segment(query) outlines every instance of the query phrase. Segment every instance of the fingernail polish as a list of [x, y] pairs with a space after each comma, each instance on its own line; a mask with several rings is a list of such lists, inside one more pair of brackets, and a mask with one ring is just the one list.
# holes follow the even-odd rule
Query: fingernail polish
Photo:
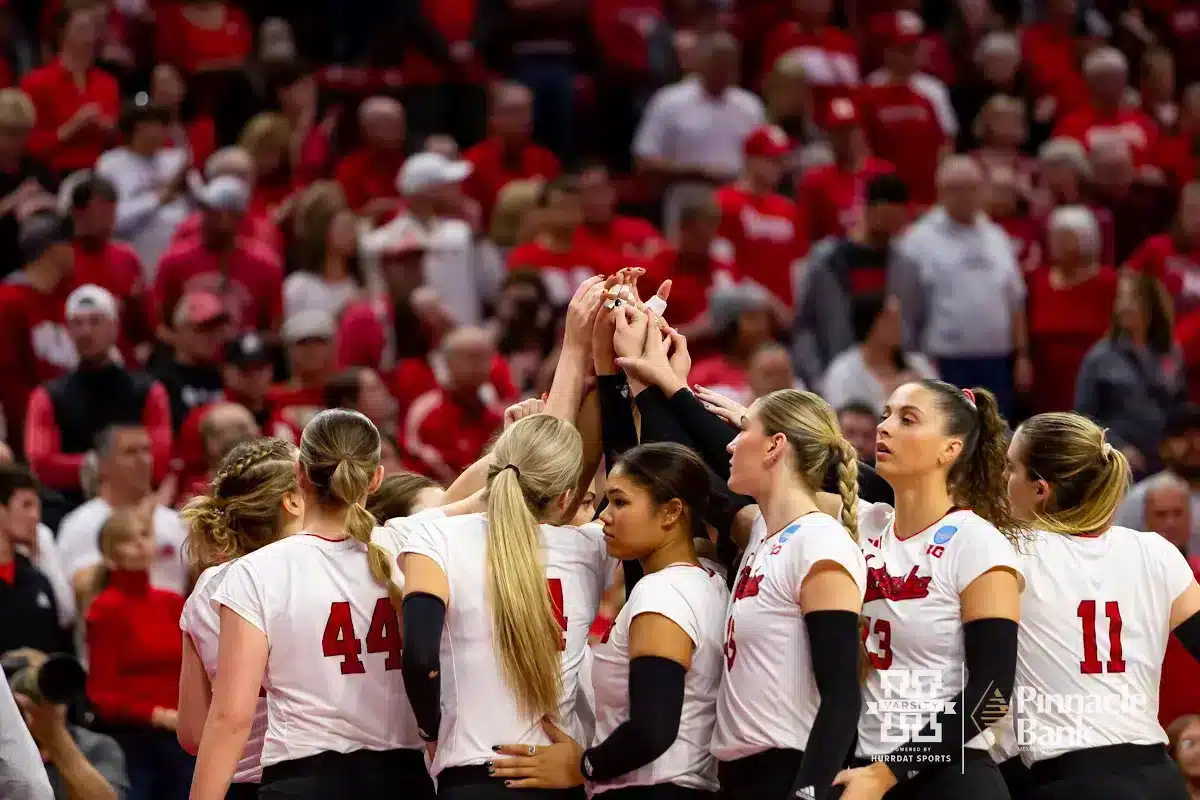
[[499, 752], [501, 748], [499, 747], [501, 746], [494, 746], [491, 748], [493, 752]]

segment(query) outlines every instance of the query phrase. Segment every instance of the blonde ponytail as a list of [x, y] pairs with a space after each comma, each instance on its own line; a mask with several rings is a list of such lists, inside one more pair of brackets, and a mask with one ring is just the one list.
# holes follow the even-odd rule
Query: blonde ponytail
[[842, 508], [840, 517], [842, 525], [846, 528], [853, 540], [858, 544], [858, 482], [857, 455], [851, 443], [839, 434], [833, 446], [833, 450], [836, 456], [838, 485]]

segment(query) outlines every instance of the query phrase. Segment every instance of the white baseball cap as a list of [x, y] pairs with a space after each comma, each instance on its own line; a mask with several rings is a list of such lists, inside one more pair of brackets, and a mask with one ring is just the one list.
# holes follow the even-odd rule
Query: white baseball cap
[[100, 314], [115, 321], [119, 316], [117, 301], [111, 293], [102, 287], [92, 284], [87, 284], [77, 288], [71, 292], [67, 299], [65, 309], [65, 317], [69, 320], [83, 314], [92, 313]]
[[399, 172], [396, 185], [402, 195], [408, 196], [420, 193], [436, 187], [461, 182], [471, 174], [474, 165], [466, 161], [451, 161], [441, 154], [432, 152], [422, 152], [407, 159]]
[[194, 189], [195, 197], [199, 204], [208, 209], [232, 212], [245, 212], [249, 204], [251, 192], [248, 184], [242, 179], [232, 175], [220, 175], [209, 182]]

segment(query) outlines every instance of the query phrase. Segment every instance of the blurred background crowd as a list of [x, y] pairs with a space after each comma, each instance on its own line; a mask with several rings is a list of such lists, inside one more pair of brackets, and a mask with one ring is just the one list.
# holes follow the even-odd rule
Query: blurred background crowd
[[[690, 380], [747, 402], [777, 388], [805, 387], [828, 398], [865, 461], [873, 459], [875, 418], [894, 386], [925, 375], [993, 389], [1013, 423], [1030, 413], [1074, 409], [1095, 418], [1129, 457], [1139, 479], [1118, 522], [1156, 531], [1200, 558], [1200, 347], [1200, 2], [1164, 0], [522, 0], [2, 0], [0, 7], [0, 166], [0, 651], [76, 652], [89, 661], [88, 702], [67, 717], [29, 716], [48, 764], [90, 747], [114, 791], [145, 798], [155, 772], [187, 767], [167, 732], [178, 674], [178, 607], [189, 586], [177, 513], [234, 444], [264, 434], [292, 440], [319, 409], [360, 409], [387, 435], [386, 464], [447, 484], [477, 458], [500, 427], [505, 405], [548, 390], [566, 300], [586, 277], [638, 265], [644, 294], [672, 279], [667, 320], [687, 336], [694, 361]], [[1200, 669], [1173, 643], [1164, 679], [1161, 718], [1188, 747], [1199, 734]], [[147, 521], [145, 544], [102, 553], [100, 530], [126, 510]], [[1200, 786], [1200, 762], [1180, 744], [1186, 774]], [[100, 751], [92, 733], [76, 723], [107, 732], [121, 747]], [[148, 586], [120, 576], [149, 570]]]

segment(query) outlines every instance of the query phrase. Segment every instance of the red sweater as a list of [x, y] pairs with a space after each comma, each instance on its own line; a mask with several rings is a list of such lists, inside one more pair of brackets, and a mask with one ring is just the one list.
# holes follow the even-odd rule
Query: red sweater
[[87, 693], [99, 716], [106, 721], [150, 723], [155, 708], [177, 708], [182, 649], [179, 621], [184, 603], [183, 596], [150, 586], [148, 572], [111, 571], [106, 587], [92, 603], [86, 618], [87, 645], [90, 658]]

